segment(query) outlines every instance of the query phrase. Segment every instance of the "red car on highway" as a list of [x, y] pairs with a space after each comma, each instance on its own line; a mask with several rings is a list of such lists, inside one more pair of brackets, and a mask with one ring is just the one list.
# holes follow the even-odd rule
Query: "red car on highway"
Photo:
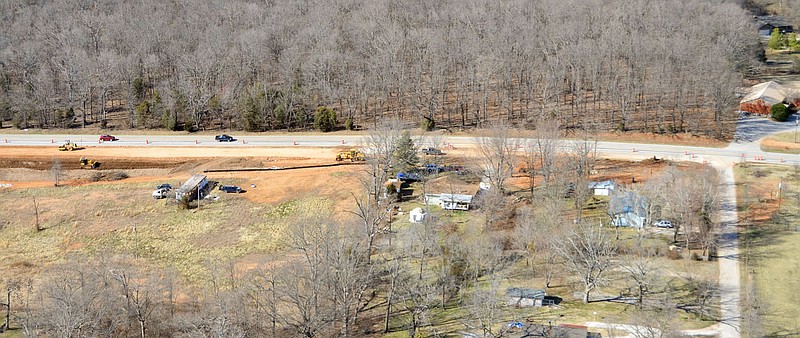
[[111, 135], [105, 134], [104, 134], [100, 136], [100, 140], [103, 141], [114, 141], [118, 140], [117, 138]]

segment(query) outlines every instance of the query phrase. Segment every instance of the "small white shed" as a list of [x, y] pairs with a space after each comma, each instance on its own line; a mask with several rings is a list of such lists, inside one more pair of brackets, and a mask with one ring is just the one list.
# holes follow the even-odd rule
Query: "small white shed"
[[409, 221], [412, 223], [420, 223], [424, 221], [427, 215], [427, 214], [423, 209], [418, 207], [418, 208], [413, 209], [409, 214]]
[[599, 182], [593, 182], [589, 183], [589, 188], [593, 193], [594, 195], [605, 196], [609, 196], [611, 192], [615, 189], [615, 182], [609, 180]]

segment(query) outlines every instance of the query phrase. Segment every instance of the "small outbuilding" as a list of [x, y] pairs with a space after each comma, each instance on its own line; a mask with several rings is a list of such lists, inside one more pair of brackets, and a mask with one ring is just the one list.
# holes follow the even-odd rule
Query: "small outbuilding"
[[616, 187], [615, 182], [610, 180], [599, 182], [593, 182], [589, 183], [589, 188], [593, 193], [594, 195], [603, 196], [609, 196]]
[[190, 201], [197, 199], [202, 199], [205, 195], [207, 193], [208, 181], [206, 176], [201, 174], [194, 174], [184, 183], [176, 191], [176, 199], [180, 200], [187, 196]]
[[520, 307], [529, 307], [533, 306], [540, 307], [544, 305], [549, 305], [544, 302], [546, 294], [545, 290], [513, 287], [509, 287], [506, 291], [506, 305]]
[[412, 223], [420, 223], [424, 221], [427, 216], [427, 214], [423, 209], [418, 207], [418, 208], [413, 209], [409, 214], [409, 221]]

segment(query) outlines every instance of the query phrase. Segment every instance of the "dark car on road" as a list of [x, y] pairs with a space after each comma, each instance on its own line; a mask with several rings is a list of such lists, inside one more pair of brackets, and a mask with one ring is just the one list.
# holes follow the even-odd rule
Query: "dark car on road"
[[229, 135], [223, 134], [221, 135], [219, 135], [215, 136], [215, 140], [219, 142], [232, 142], [236, 140], [235, 138]]
[[233, 186], [223, 185], [219, 187], [219, 190], [223, 191], [227, 193], [241, 193], [242, 191], [243, 190], [239, 187], [237, 186]]
[[106, 134], [102, 134], [99, 139], [102, 141], [114, 141], [118, 140], [115, 136]]

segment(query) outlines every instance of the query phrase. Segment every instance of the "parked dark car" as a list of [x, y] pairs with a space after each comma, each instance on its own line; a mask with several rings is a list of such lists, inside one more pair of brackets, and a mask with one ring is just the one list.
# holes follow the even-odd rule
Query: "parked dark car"
[[156, 187], [156, 190], [164, 189], [168, 190], [172, 190], [173, 189], [171, 185], [172, 184], [168, 184], [164, 183], [166, 184], [162, 184]]
[[429, 174], [437, 174], [443, 171], [445, 171], [445, 168], [437, 164], [427, 164], [423, 167], [425, 168], [424, 170]]
[[421, 179], [420, 175], [416, 173], [412, 173], [398, 172], [396, 176], [398, 180], [403, 181], [418, 181]]
[[428, 155], [443, 155], [443, 152], [440, 150], [436, 148], [423, 148], [420, 150], [423, 154]]
[[240, 187], [236, 186], [231, 186], [223, 185], [219, 187], [219, 190], [223, 191], [227, 193], [241, 193], [242, 191], [242, 189]]
[[219, 135], [215, 136], [215, 140], [219, 142], [232, 142], [236, 140], [235, 138], [229, 135], [223, 134], [221, 135]]

